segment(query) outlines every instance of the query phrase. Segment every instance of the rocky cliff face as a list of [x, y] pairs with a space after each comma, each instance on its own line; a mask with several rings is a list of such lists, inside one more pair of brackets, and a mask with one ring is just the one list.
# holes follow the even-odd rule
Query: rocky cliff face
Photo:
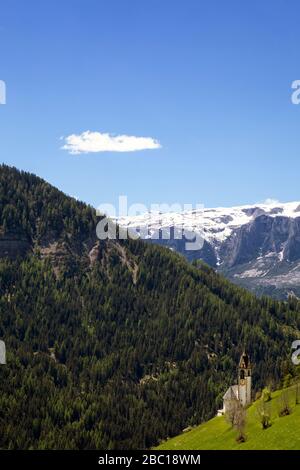
[[[284, 298], [289, 295], [300, 295], [300, 203], [285, 204], [248, 206], [235, 208], [207, 209], [181, 214], [172, 214], [147, 215], [129, 219], [125, 218], [120, 220], [121, 226], [148, 228], [150, 241], [164, 245], [183, 254], [190, 261], [201, 259], [234, 281], [260, 294], [269, 294], [278, 298]], [[172, 235], [179, 227], [197, 232], [203, 236], [204, 242], [203, 247], [199, 250], [192, 251], [186, 249], [186, 237], [176, 241]], [[154, 239], [154, 234], [160, 229], [168, 227], [173, 227], [170, 240]]]
[[255, 259], [273, 254], [277, 255], [279, 260], [291, 262], [296, 261], [300, 259], [300, 218], [291, 219], [291, 218], [279, 216], [274, 218], [267, 215], [260, 215], [249, 223], [238, 228], [224, 243], [221, 250], [222, 255], [225, 265], [230, 267], [249, 262]]

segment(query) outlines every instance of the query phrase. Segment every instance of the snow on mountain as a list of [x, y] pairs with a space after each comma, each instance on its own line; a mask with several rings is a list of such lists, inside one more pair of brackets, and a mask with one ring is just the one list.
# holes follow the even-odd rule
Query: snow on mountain
[[[132, 217], [123, 217], [118, 219], [118, 223], [125, 228], [139, 230], [141, 238], [145, 238], [154, 243], [158, 243], [182, 254], [190, 261], [201, 259], [225, 275], [234, 282], [242, 285], [260, 294], [269, 294], [279, 298], [284, 298], [293, 292], [300, 297], [300, 202], [282, 203], [273, 202], [268, 204], [247, 205], [229, 208], [199, 209], [180, 212], [150, 212]], [[190, 236], [190, 231], [200, 234], [204, 242], [199, 249], [192, 251], [186, 248], [186, 241]], [[178, 229], [183, 234], [182, 238], [174, 236]]]
[[182, 212], [181, 213], [169, 212], [164, 213], [156, 212], [150, 212], [131, 217], [129, 216], [119, 218], [118, 222], [120, 226], [130, 228], [148, 228], [148, 236], [149, 238], [158, 230], [171, 227], [177, 227], [182, 228], [187, 231], [195, 231], [201, 233], [205, 239], [210, 242], [219, 243], [224, 242], [233, 232], [237, 228], [247, 224], [260, 215], [264, 214], [274, 218], [278, 216], [292, 218], [300, 217], [300, 202], [280, 203], [276, 203], [269, 204], [261, 204], [240, 206], [229, 208], [222, 207], [210, 209], [206, 208]]

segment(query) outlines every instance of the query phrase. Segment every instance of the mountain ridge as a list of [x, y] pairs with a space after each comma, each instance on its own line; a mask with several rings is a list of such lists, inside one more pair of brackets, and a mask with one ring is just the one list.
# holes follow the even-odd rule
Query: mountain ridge
[[[96, 240], [97, 217], [93, 208], [68, 197], [39, 177], [0, 165], [0, 246], [4, 239], [6, 246], [0, 253], [0, 337], [6, 342], [7, 366], [0, 367], [0, 410], [5, 410], [0, 416], [0, 448], [7, 449], [120, 449], [148, 448], [158, 443], [159, 439], [178, 434], [184, 427], [206, 421], [219, 409], [223, 388], [235, 378], [235, 365], [244, 345], [256, 364], [253, 374], [256, 387], [261, 387], [267, 377], [278, 383], [284, 371], [290, 369], [290, 345], [300, 334], [300, 305], [295, 298], [283, 303], [267, 298], [259, 299], [243, 289], [232, 284], [203, 263], [193, 266], [175, 252], [137, 240]], [[15, 253], [15, 241], [28, 241], [29, 249]]]
[[[201, 259], [236, 283], [241, 285], [259, 294], [269, 294], [279, 298], [285, 298], [292, 294], [300, 297], [300, 202], [286, 203], [260, 204], [240, 206], [229, 208], [201, 209], [179, 213], [149, 213], [134, 217], [123, 217], [118, 219], [118, 223], [125, 229], [140, 228], [144, 232], [149, 231], [146, 240], [166, 246], [181, 253], [190, 261]], [[194, 232], [203, 238], [203, 247], [194, 251], [186, 248], [186, 242]], [[169, 229], [171, 237], [163, 236]], [[183, 229], [183, 236], [177, 238], [176, 233], [182, 233]], [[189, 235], [185, 236], [184, 231]]]

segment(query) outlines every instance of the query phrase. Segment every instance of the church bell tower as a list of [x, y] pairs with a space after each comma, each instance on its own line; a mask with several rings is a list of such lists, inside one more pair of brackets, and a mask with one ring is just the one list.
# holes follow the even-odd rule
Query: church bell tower
[[251, 403], [251, 393], [252, 367], [249, 356], [244, 351], [240, 359], [238, 371], [238, 397], [243, 406], [245, 406]]

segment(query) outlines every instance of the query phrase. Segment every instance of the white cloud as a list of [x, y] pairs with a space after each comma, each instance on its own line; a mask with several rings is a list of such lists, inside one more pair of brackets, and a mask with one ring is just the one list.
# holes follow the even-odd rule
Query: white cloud
[[268, 205], [273, 205], [280, 204], [280, 202], [276, 199], [271, 198], [267, 198], [263, 203], [263, 204]]
[[86, 131], [79, 135], [73, 134], [68, 136], [64, 139], [65, 143], [62, 148], [63, 149], [74, 155], [84, 153], [115, 152], [128, 152], [139, 151], [149, 149], [156, 149], [161, 148], [160, 142], [150, 137], [140, 137], [124, 135], [114, 135], [106, 133]]

